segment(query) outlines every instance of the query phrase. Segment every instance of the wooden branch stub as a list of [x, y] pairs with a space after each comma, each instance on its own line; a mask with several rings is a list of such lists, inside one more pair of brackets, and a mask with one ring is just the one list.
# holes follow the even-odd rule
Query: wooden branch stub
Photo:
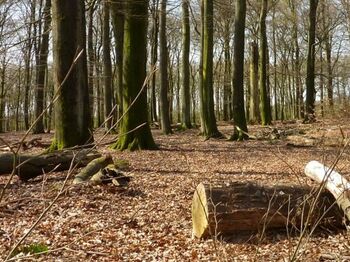
[[73, 181], [73, 184], [79, 184], [84, 182], [88, 180], [94, 175], [104, 168], [108, 165], [113, 163], [113, 159], [111, 155], [109, 154], [93, 160], [85, 167], [85, 168], [80, 171], [80, 173], [76, 175]]
[[348, 221], [350, 221], [350, 184], [347, 179], [340, 174], [334, 170], [330, 168], [325, 166], [321, 163], [317, 161], [311, 161], [306, 165], [305, 169], [305, 173], [307, 176], [320, 184], [324, 184], [324, 186], [334, 197], [339, 207], [343, 210], [344, 214]]

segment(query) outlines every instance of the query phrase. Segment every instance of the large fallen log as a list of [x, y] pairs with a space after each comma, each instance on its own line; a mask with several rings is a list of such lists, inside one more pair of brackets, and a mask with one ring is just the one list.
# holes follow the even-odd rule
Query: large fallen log
[[[17, 155], [15, 164], [16, 168], [15, 172], [21, 180], [27, 180], [51, 171], [53, 170], [60, 171], [69, 169], [73, 160], [73, 165], [77, 164], [79, 166], [85, 166], [92, 160], [101, 156], [101, 154], [94, 150], [88, 149], [83, 149], [81, 150], [66, 150], [58, 151], [46, 154], [34, 155], [27, 154]], [[0, 155], [0, 174], [9, 174], [12, 172], [14, 165], [14, 153], [4, 153]]]
[[253, 231], [271, 228], [285, 228], [289, 226], [300, 228], [301, 226], [312, 225], [322, 217], [322, 221], [331, 220], [332, 225], [341, 225], [341, 212], [335, 203], [333, 196], [327, 192], [323, 192], [316, 203], [312, 213], [310, 212], [316, 190], [308, 187], [292, 186], [275, 186], [273, 187], [263, 186], [251, 183], [243, 183], [237, 182], [229, 185], [223, 185], [213, 186], [205, 184], [199, 184], [195, 190], [192, 202], [192, 211], [193, 235], [199, 238], [205, 238], [210, 236], [225, 235], [231, 235], [240, 231]]
[[350, 184], [345, 177], [338, 173], [334, 170], [316, 161], [311, 161], [306, 165], [305, 170], [305, 174], [312, 179], [317, 182], [323, 185], [334, 197], [336, 201], [339, 206], [343, 211], [346, 217], [350, 222]]

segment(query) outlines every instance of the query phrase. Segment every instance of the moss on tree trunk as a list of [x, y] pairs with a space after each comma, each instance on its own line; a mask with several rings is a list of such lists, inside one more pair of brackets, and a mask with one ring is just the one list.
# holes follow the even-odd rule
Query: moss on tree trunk
[[[121, 122], [119, 132], [120, 136], [113, 148], [121, 150], [130, 149], [128, 150], [147, 149], [157, 149], [154, 142], [148, 122], [147, 101], [147, 95], [144, 83], [146, 76], [147, 21], [148, 7], [148, 1], [134, 1], [130, 0], [126, 2], [126, 11], [123, 54], [124, 52], [123, 69], [123, 111], [125, 114]], [[131, 105], [135, 99], [137, 99], [133, 105]]]
[[[92, 135], [90, 131], [90, 115], [88, 86], [87, 69], [87, 62], [85, 48], [86, 44], [85, 25], [85, 6], [83, 0], [69, 1], [71, 0], [56, 0], [52, 1], [53, 33], [54, 77], [54, 84], [59, 96], [55, 106], [55, 138], [50, 149], [60, 149], [85, 144], [92, 141]], [[83, 51], [73, 66], [76, 56], [82, 49]], [[73, 69], [69, 75], [67, 74], [72, 65]]]

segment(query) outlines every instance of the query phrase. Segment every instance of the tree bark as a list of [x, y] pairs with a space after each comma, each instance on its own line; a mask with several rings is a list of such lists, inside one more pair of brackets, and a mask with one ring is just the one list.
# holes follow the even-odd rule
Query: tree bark
[[249, 111], [250, 115], [249, 120], [253, 123], [259, 123], [260, 121], [259, 99], [259, 88], [258, 84], [259, 80], [258, 70], [259, 62], [259, 55], [258, 46], [256, 42], [251, 42], [250, 45], [250, 96], [249, 103], [250, 109]]
[[262, 0], [259, 27], [260, 44], [259, 49], [259, 78], [260, 100], [260, 105], [261, 121], [262, 125], [270, 125], [271, 123], [270, 99], [269, 99], [267, 72], [267, 63], [268, 65], [267, 54], [268, 49], [267, 42], [266, 27], [267, 5], [268, 0]]
[[201, 38], [202, 44], [201, 48], [202, 64], [201, 72], [200, 76], [201, 80], [200, 87], [201, 119], [202, 125], [202, 132], [204, 136], [208, 138], [213, 137], [222, 137], [222, 135], [217, 128], [214, 110], [213, 83], [213, 14], [214, 16], [213, 7], [213, 0], [202, 0], [202, 34]]
[[169, 90], [168, 81], [169, 81], [168, 76], [168, 53], [166, 31], [166, 12], [167, 0], [161, 0], [160, 5], [159, 33], [160, 57], [160, 87], [160, 106], [161, 128], [163, 134], [168, 134], [172, 133], [170, 122], [169, 109], [168, 88]]
[[44, 22], [44, 26], [40, 46], [36, 76], [36, 95], [35, 93], [36, 101], [35, 113], [36, 123], [33, 130], [34, 134], [45, 133], [44, 128], [43, 115], [42, 115], [44, 108], [44, 92], [47, 68], [47, 61], [49, 49], [49, 39], [51, 19], [51, 0], [46, 0], [45, 6], [43, 12]]
[[112, 103], [113, 94], [112, 87], [112, 69], [110, 43], [110, 5], [109, 0], [104, 0], [103, 5], [103, 33], [102, 31], [103, 37], [102, 41], [103, 47], [103, 69], [104, 75], [103, 73], [104, 85], [104, 114], [105, 128], [106, 132], [110, 132], [113, 124]]
[[[72, 160], [74, 165], [83, 166], [87, 165], [90, 161], [96, 158], [102, 156], [96, 151], [91, 151], [91, 149], [85, 149], [81, 150], [67, 150], [57, 151], [53, 153], [44, 154], [38, 155], [16, 155], [16, 173], [21, 180], [27, 180], [52, 171], [61, 171], [70, 169]], [[14, 161], [15, 159], [13, 153], [5, 153], [0, 155], [0, 174], [9, 174], [12, 172], [14, 165]]]
[[313, 208], [313, 202], [315, 199], [315, 190], [308, 187], [277, 185], [273, 187], [263, 186], [251, 183], [236, 182], [229, 185], [212, 186], [203, 184], [199, 184], [195, 190], [192, 202], [192, 213], [193, 233], [197, 238], [217, 237], [218, 235], [227, 236], [234, 234], [240, 231], [251, 231], [264, 230], [272, 228], [279, 228], [294, 227], [298, 228], [302, 225], [313, 226], [318, 219], [322, 217], [323, 222], [328, 219], [335, 220], [334, 225], [341, 225], [341, 211], [333, 204], [335, 200], [328, 192], [322, 192]]
[[191, 120], [190, 107], [191, 102], [190, 89], [190, 67], [189, 63], [190, 49], [190, 31], [189, 8], [189, 4], [188, 0], [182, 0], [182, 87], [181, 92], [182, 108], [181, 106], [182, 116], [181, 120], [182, 124], [182, 127], [187, 129], [192, 128]]
[[123, 107], [122, 103], [123, 101], [122, 97], [123, 85], [123, 53], [124, 31], [124, 22], [125, 18], [124, 11], [124, 0], [117, 0], [112, 2], [112, 20], [115, 43], [116, 60], [117, 72], [116, 99], [118, 106], [118, 118], [119, 120], [123, 113]]
[[[92, 141], [92, 135], [90, 131], [91, 126], [87, 70], [86, 48], [86, 40], [85, 7], [84, 0], [78, 0], [74, 1], [66, 0], [55, 0], [52, 2], [53, 28], [53, 35], [54, 75], [54, 79], [55, 89], [59, 96], [55, 106], [55, 138], [50, 149], [61, 149], [78, 145], [83, 145]], [[76, 55], [81, 52], [81, 56], [74, 62]], [[72, 66], [70, 75], [69, 71]]]
[[124, 53], [123, 66], [123, 112], [125, 113], [120, 126], [120, 136], [117, 142], [113, 147], [120, 150], [156, 149], [148, 122], [147, 101], [147, 91], [144, 85], [146, 77], [147, 33], [148, 1], [138, 1], [128, 0], [126, 3], [126, 10], [123, 55]]
[[233, 84], [233, 112], [234, 132], [232, 138], [234, 140], [242, 140], [248, 138], [247, 134], [248, 130], [246, 121], [244, 99], [244, 57], [245, 35], [246, 6], [246, 0], [240, 0], [236, 1], [235, 30], [234, 46], [233, 79], [232, 86]]
[[309, 122], [315, 122], [315, 98], [316, 94], [315, 85], [315, 48], [316, 26], [316, 16], [317, 12], [318, 0], [309, 0], [309, 23], [308, 42], [308, 46], [306, 76], [306, 113], [304, 117], [304, 122], [308, 123]]

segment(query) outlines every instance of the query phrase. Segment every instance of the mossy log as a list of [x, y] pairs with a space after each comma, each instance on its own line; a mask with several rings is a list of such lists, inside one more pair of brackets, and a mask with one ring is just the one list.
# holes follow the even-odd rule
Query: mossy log
[[[88, 149], [84, 149], [80, 150], [63, 150], [45, 154], [35, 155], [25, 154], [17, 155], [16, 160], [16, 168], [15, 172], [21, 180], [27, 180], [38, 176], [53, 170], [58, 171], [68, 170], [70, 167], [72, 162], [79, 166], [85, 166], [92, 160], [101, 156], [101, 154], [94, 150]], [[13, 171], [15, 157], [13, 153], [4, 153], [0, 155], [0, 174], [9, 174]]]
[[214, 186], [203, 184], [199, 184], [195, 190], [192, 202], [192, 213], [193, 235], [199, 238], [204, 238], [217, 235], [226, 236], [232, 235], [240, 231], [255, 231], [264, 229], [293, 227], [298, 228], [302, 225], [313, 225], [321, 216], [323, 222], [327, 221], [332, 223], [332, 225], [341, 225], [341, 210], [334, 204], [335, 198], [327, 192], [322, 192], [312, 213], [310, 212], [312, 204], [315, 198], [315, 194], [316, 190], [309, 187], [291, 186], [277, 186], [271, 187], [259, 185], [251, 183], [243, 183], [237, 182], [229, 185], [222, 185]]
[[73, 181], [73, 184], [77, 184], [82, 183], [90, 179], [90, 178], [108, 165], [113, 163], [113, 159], [111, 155], [108, 154], [108, 155], [92, 160], [80, 173], [76, 175]]
[[325, 166], [317, 161], [311, 161], [306, 165], [305, 170], [305, 174], [312, 179], [317, 182], [324, 185], [324, 186], [334, 197], [339, 207], [343, 210], [344, 214], [348, 221], [350, 221], [350, 184], [348, 180], [340, 174], [331, 168]]

